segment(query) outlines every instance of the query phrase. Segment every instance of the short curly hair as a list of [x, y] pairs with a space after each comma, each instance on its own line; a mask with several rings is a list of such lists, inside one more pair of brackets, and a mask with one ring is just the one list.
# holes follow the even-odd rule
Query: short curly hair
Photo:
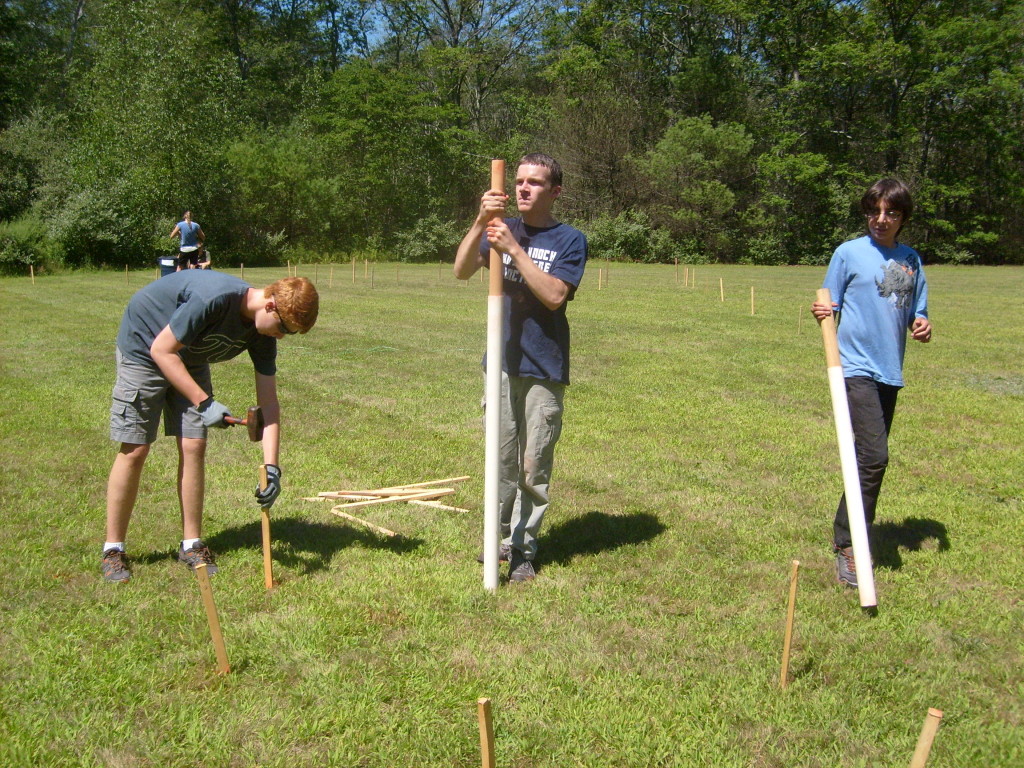
[[308, 332], [315, 324], [318, 316], [319, 296], [315, 286], [305, 277], [289, 277], [278, 280], [264, 289], [264, 298], [274, 298], [278, 313], [287, 326], [303, 334]]

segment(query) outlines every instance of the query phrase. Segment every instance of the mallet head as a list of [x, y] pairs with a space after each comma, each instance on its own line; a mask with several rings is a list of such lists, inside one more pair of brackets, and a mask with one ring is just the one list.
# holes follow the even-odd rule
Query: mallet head
[[264, 428], [265, 424], [261, 408], [258, 406], [248, 407], [246, 419], [244, 421], [247, 427], [249, 437], [251, 441], [257, 442], [262, 440]]

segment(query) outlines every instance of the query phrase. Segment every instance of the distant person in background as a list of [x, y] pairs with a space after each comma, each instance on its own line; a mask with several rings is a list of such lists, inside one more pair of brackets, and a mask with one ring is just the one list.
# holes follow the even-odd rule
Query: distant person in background
[[192, 220], [191, 210], [186, 210], [183, 215], [183, 220], [177, 223], [169, 236], [172, 240], [176, 237], [180, 238], [178, 262], [176, 271], [192, 268], [192, 259], [197, 253], [205, 239], [205, 235], [200, 225]]
[[190, 264], [190, 268], [206, 270], [211, 269], [211, 258], [204, 242], [199, 244], [199, 247]]
[[[927, 311], [927, 284], [918, 253], [895, 239], [913, 213], [910, 190], [899, 180], [883, 179], [875, 183], [861, 198], [861, 209], [867, 224], [868, 234], [840, 245], [833, 254], [822, 287], [830, 290], [833, 306], [818, 302], [812, 303], [812, 312], [819, 321], [836, 312], [838, 343], [849, 405], [865, 518], [869, 531], [874, 520], [878, 497], [889, 459], [888, 440], [899, 390], [904, 386], [902, 371], [908, 329], [912, 339], [927, 343], [933, 334]], [[836, 554], [838, 582], [850, 587], [858, 587], [845, 494], [840, 499], [834, 521], [833, 548]]]

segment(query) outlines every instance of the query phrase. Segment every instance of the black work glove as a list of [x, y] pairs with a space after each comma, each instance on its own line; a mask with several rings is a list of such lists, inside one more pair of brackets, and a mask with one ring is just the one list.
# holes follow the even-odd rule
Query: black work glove
[[255, 491], [255, 495], [258, 503], [261, 507], [267, 508], [271, 507], [281, 492], [281, 471], [278, 466], [271, 464], [265, 465], [267, 477], [267, 487], [261, 491], [258, 483]]

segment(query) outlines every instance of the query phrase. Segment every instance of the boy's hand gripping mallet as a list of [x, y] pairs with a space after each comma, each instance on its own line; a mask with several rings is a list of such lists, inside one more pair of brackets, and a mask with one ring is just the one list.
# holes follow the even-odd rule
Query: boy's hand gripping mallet
[[[870, 550], [855, 450], [854, 438], [837, 339], [834, 317], [830, 314], [820, 321], [825, 350], [827, 368], [834, 418], [837, 434], [858, 586], [861, 607], [870, 612], [875, 612], [877, 605]], [[832, 306], [830, 291], [824, 288], [817, 291], [817, 302]]]

